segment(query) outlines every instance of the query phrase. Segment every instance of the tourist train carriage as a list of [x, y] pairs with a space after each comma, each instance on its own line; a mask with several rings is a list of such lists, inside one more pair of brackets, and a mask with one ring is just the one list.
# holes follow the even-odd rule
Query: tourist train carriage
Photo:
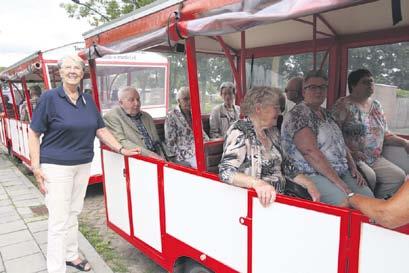
[[405, 1], [371, 1], [331, 0], [323, 1], [289, 0], [242, 1], [236, 0], [203, 1], [199, 0], [171, 0], [156, 2], [110, 23], [105, 24], [84, 34], [87, 49], [85, 53], [90, 58], [91, 74], [99, 71], [92, 64], [98, 56], [127, 53], [137, 50], [181, 51], [185, 53], [191, 98], [197, 167], [194, 169], [142, 156], [123, 157], [103, 145], [102, 156], [106, 207], [108, 226], [163, 267], [170, 272], [241, 272], [320, 273], [343, 272], [362, 273], [407, 272], [409, 265], [405, 255], [409, 249], [409, 229], [390, 230], [375, 225], [357, 211], [281, 196], [268, 209], [260, 206], [254, 191], [219, 183], [218, 175], [208, 171], [209, 155], [217, 155], [220, 160], [221, 141], [206, 142], [202, 141], [201, 101], [206, 93], [199, 89], [197, 56], [201, 53], [224, 54], [229, 63], [237, 89], [237, 103], [241, 100], [253, 80], [250, 74], [258, 58], [311, 53], [311, 68], [323, 68], [327, 66], [329, 78], [327, 105], [331, 106], [337, 98], [346, 94], [346, 80], [348, 69], [348, 53], [351, 48], [409, 41], [409, 4]]
[[[78, 42], [42, 52], [36, 52], [4, 70], [0, 75], [3, 84], [0, 87], [0, 94], [8, 97], [13, 105], [13, 109], [17, 116], [0, 118], [0, 139], [2, 144], [7, 147], [12, 155], [22, 160], [25, 164], [30, 165], [28, 145], [28, 129], [29, 123], [20, 119], [20, 108], [23, 101], [30, 101], [28, 87], [32, 85], [39, 85], [43, 91], [59, 86], [61, 82], [57, 66], [58, 60], [67, 55], [79, 53], [84, 47], [84, 42]], [[96, 61], [100, 71], [94, 78], [90, 78], [88, 66], [86, 68], [84, 79], [81, 83], [83, 92], [92, 92], [92, 80], [99, 84], [100, 100], [96, 102], [103, 113], [117, 104], [117, 92], [120, 86], [140, 78], [142, 70], [144, 76], [149, 78], [152, 74], [161, 76], [155, 82], [146, 88], [151, 93], [155, 93], [156, 97], [167, 98], [168, 88], [168, 75], [169, 67], [167, 59], [158, 54], [141, 52], [133, 54], [124, 54], [120, 56], [111, 55]], [[96, 139], [94, 143], [94, 151], [95, 155], [91, 167], [91, 176], [89, 180], [90, 184], [103, 182], [100, 151], [100, 142]], [[164, 117], [168, 108], [167, 99], [151, 99], [150, 103], [145, 103], [144, 110], [157, 117]], [[32, 117], [32, 105], [28, 102], [29, 117]], [[115, 90], [115, 92], [108, 92], [108, 90]]]
[[[203, 1], [195, 0], [179, 1], [175, 0], [157, 2], [84, 34], [87, 49], [86, 53], [92, 64], [98, 56], [131, 52], [136, 50], [181, 51], [185, 53], [191, 97], [197, 168], [187, 168], [173, 163], [140, 156], [124, 157], [103, 146], [102, 155], [106, 207], [108, 226], [163, 267], [170, 272], [259, 272], [318, 273], [343, 272], [362, 273], [406, 272], [409, 265], [405, 256], [409, 248], [408, 228], [404, 227], [397, 231], [383, 228], [371, 223], [358, 212], [280, 195], [275, 203], [268, 208], [261, 207], [253, 191], [220, 183], [217, 175], [208, 171], [209, 156], [220, 158], [221, 147], [220, 141], [202, 142], [201, 101], [205, 92], [199, 89], [197, 55], [201, 53], [224, 54], [229, 63], [237, 89], [237, 103], [241, 100], [252, 81], [251, 73], [258, 58], [310, 53], [312, 57], [310, 68], [322, 68], [327, 66], [329, 78], [327, 105], [331, 106], [337, 98], [346, 94], [346, 82], [349, 50], [358, 47], [409, 41], [409, 7], [407, 1], [363, 1], [331, 0], [323, 1], [289, 0], [242, 1], [236, 0]], [[91, 65], [91, 75], [99, 70]], [[319, 51], [322, 57], [318, 62]]]

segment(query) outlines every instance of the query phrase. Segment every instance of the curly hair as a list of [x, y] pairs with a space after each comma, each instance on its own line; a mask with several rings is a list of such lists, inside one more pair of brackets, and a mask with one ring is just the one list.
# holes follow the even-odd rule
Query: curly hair
[[256, 104], [261, 104], [262, 106], [269, 105], [280, 105], [280, 98], [281, 90], [278, 88], [274, 88], [266, 86], [260, 86], [258, 87], [254, 87], [249, 90], [246, 94], [240, 107], [240, 111], [244, 116], [248, 116], [254, 113]]

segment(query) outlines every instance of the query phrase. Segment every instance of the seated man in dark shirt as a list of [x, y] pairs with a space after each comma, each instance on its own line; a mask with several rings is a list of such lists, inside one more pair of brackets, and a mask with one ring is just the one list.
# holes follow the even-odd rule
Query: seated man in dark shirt
[[127, 149], [138, 147], [140, 147], [142, 155], [153, 157], [161, 160], [163, 155], [161, 148], [160, 141], [152, 117], [147, 113], [141, 110], [140, 95], [134, 87], [128, 86], [121, 89], [118, 93], [119, 105], [105, 114], [103, 118], [106, 126], [113, 134], [123, 147]]

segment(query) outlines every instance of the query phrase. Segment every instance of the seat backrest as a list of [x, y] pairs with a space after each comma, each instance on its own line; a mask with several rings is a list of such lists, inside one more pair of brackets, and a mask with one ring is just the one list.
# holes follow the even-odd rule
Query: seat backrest
[[206, 170], [209, 172], [213, 173], [218, 174], [219, 171], [218, 166], [220, 162], [223, 152], [223, 146], [224, 140], [222, 139], [217, 139], [219, 140], [214, 140], [207, 142], [204, 143], [204, 148], [206, 163]]

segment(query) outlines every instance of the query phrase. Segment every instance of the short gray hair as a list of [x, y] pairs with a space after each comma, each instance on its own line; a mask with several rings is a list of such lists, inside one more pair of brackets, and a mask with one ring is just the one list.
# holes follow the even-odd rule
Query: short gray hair
[[321, 70], [309, 70], [304, 77], [303, 84], [304, 84], [311, 78], [321, 78], [325, 80], [326, 81], [328, 81], [328, 77], [327, 77], [326, 73], [325, 73]]
[[249, 90], [246, 94], [240, 107], [240, 111], [244, 116], [248, 116], [254, 113], [256, 104], [261, 104], [262, 106], [269, 105], [280, 105], [280, 98], [281, 90], [278, 88], [274, 88], [266, 86], [260, 86], [258, 87], [254, 87]]
[[225, 88], [232, 88], [233, 92], [233, 94], [237, 93], [235, 91], [235, 85], [231, 82], [223, 82], [220, 86], [219, 91], [220, 89], [220, 95], [222, 94], [222, 90]]
[[76, 63], [80, 65], [81, 65], [83, 71], [85, 71], [85, 64], [83, 60], [77, 55], [67, 55], [60, 59], [57, 64], [59, 70], [62, 66], [65, 60], [70, 59], [74, 61]]
[[184, 86], [180, 88], [177, 93], [176, 98], [177, 100], [181, 99], [182, 96], [186, 94], [189, 94], [190, 97], [189, 87]]
[[126, 94], [127, 93], [131, 92], [135, 92], [139, 94], [136, 88], [132, 86], [126, 86], [122, 88], [118, 91], [118, 100], [123, 100]]

